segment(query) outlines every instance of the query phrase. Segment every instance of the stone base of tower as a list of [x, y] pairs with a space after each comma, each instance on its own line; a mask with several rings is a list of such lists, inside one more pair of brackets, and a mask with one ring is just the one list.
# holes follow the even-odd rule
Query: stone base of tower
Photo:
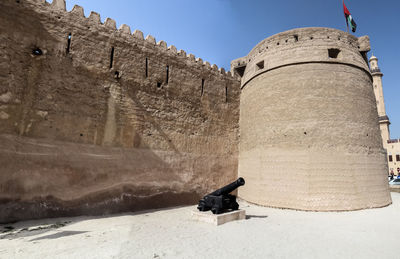
[[355, 154], [344, 153], [334, 149], [321, 151], [315, 150], [306, 151], [298, 150], [264, 149], [254, 149], [247, 152], [242, 152], [239, 167], [239, 176], [245, 176], [246, 185], [239, 189], [239, 197], [249, 202], [264, 206], [315, 211], [343, 211], [383, 207], [391, 204], [391, 198], [386, 176], [381, 173], [386, 171], [385, 154]]

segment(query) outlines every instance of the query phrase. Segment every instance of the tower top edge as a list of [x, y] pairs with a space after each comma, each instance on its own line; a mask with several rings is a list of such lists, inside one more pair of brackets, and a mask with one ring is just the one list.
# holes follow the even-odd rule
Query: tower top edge
[[251, 56], [255, 54], [260, 47], [269, 43], [273, 43], [278, 42], [281, 40], [285, 41], [289, 39], [294, 39], [294, 41], [299, 41], [301, 38], [308, 37], [312, 39], [322, 35], [327, 35], [332, 37], [336, 36], [339, 40], [341, 38], [345, 39], [349, 42], [357, 42], [359, 38], [345, 31], [338, 29], [326, 27], [303, 27], [301, 28], [296, 28], [281, 32], [268, 37], [261, 41], [249, 52], [247, 56]]

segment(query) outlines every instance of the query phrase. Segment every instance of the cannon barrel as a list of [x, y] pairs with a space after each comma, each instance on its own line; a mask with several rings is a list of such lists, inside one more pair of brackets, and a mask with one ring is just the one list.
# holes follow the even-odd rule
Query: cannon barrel
[[207, 195], [212, 195], [217, 196], [225, 194], [228, 194], [233, 191], [240, 186], [241, 186], [245, 184], [245, 180], [241, 177], [235, 181], [213, 192]]

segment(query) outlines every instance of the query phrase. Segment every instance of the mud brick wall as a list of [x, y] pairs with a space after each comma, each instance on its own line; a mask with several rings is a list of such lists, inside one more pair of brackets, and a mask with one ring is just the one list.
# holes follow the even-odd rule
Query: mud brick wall
[[184, 204], [195, 203], [201, 195], [237, 178], [240, 81], [224, 70], [166, 44], [163, 40], [158, 42], [150, 35], [145, 38], [140, 31], [131, 32], [130, 28], [124, 24], [117, 30], [114, 20], [108, 18], [102, 24], [99, 14], [93, 12], [85, 18], [82, 7], [76, 6], [67, 13], [64, 0], [54, 0], [52, 4], [38, 0], [1, 0], [0, 8], [0, 222], [46, 217], [89, 214], [99, 214], [155, 208]]

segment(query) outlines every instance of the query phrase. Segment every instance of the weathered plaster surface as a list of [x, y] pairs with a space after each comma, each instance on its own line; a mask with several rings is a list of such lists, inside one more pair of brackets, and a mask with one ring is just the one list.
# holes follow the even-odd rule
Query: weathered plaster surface
[[[94, 214], [162, 207], [195, 202], [199, 196], [234, 179], [237, 175], [239, 101], [240, 82], [229, 73], [176, 49], [162, 41], [156, 43], [154, 37], [149, 36], [145, 39], [139, 30], [130, 35], [130, 28], [124, 24], [118, 31], [112, 18], [101, 24], [99, 14], [93, 13], [87, 19], [83, 14], [83, 9], [77, 6], [70, 12], [66, 12], [64, 1], [54, 0], [52, 4], [37, 0], [23, 1], [5, 0], [0, 2], [0, 216], [0, 222], [32, 218], [67, 215]], [[33, 51], [39, 49], [42, 55], [35, 55]]]

